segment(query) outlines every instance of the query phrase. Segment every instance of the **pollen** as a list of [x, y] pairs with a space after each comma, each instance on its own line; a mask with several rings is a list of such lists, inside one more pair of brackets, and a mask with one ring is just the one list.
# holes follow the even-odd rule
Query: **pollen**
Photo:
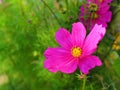
[[98, 18], [98, 14], [96, 13], [92, 13], [91, 17], [93, 18], [91, 19], [97, 19]]
[[76, 58], [81, 56], [82, 52], [81, 48], [79, 47], [73, 47], [71, 51], [72, 56]]
[[104, 2], [102, 1], [104, 0], [99, 0], [100, 3]]
[[90, 12], [95, 12], [99, 9], [98, 8], [97, 4], [93, 3], [92, 2], [89, 6]]

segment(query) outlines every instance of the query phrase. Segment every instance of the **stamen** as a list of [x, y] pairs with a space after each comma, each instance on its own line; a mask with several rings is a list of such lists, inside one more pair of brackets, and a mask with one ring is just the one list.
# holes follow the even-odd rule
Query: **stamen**
[[91, 19], [97, 19], [98, 18], [98, 14], [94, 12], [94, 14], [93, 12], [91, 17], [93, 18]]
[[71, 51], [71, 53], [73, 56], [73, 57], [77, 58], [75, 57], [80, 57], [82, 53], [82, 51], [80, 47], [73, 47]]
[[98, 9], [98, 8], [97, 4], [93, 3], [92, 2], [89, 6], [90, 11], [92, 12], [96, 12]]
[[100, 3], [104, 2], [102, 1], [104, 0], [99, 0]]

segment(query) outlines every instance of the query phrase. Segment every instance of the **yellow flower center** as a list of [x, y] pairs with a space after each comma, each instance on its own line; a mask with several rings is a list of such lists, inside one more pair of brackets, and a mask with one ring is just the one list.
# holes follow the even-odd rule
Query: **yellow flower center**
[[71, 51], [71, 52], [73, 56], [73, 57], [77, 58], [77, 57], [81, 56], [82, 52], [81, 48], [79, 47], [73, 47]]
[[98, 9], [98, 8], [97, 4], [93, 3], [92, 2], [89, 6], [90, 11], [92, 12], [96, 12]]
[[98, 18], [98, 14], [96, 13], [92, 13], [92, 17], [91, 15], [92, 19], [97, 19]]
[[103, 0], [99, 0], [100, 3], [104, 1]]

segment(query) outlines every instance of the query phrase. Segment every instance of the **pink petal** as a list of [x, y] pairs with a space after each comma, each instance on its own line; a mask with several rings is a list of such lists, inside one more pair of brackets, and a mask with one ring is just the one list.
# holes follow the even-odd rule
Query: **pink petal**
[[[62, 59], [63, 58], [65, 58], [65, 56], [69, 56], [70, 54], [68, 53], [70, 52], [62, 48], [56, 47], [58, 48], [48, 48], [44, 53], [44, 57], [45, 55], [46, 59], [44, 63], [44, 67], [48, 69], [49, 71], [53, 72], [57, 72], [59, 69], [58, 65]], [[58, 58], [61, 58], [61, 60], [56, 59]]]
[[46, 58], [45, 62], [44, 63], [44, 67], [48, 69], [49, 71], [54, 72], [60, 71], [64, 73], [71, 73], [75, 71], [77, 67], [77, 60], [74, 59], [71, 55], [70, 51], [66, 50], [62, 48], [48, 48], [45, 52], [44, 54]]
[[106, 11], [108, 12], [101, 14], [100, 12], [100, 18], [99, 16], [98, 21], [101, 21], [101, 24], [103, 22], [104, 24], [104, 21], [107, 25], [107, 22], [110, 22], [112, 17], [112, 12], [110, 11]]
[[105, 0], [102, 2], [107, 3], [109, 3], [113, 1], [111, 0]]
[[111, 0], [105, 0], [105, 1], [110, 3], [111, 2], [113, 1]]
[[74, 44], [74, 45], [81, 46], [82, 46], [86, 35], [86, 30], [83, 24], [79, 22], [75, 23], [73, 23], [72, 26], [72, 40]]
[[107, 27], [107, 22], [105, 21], [101, 18], [100, 18], [95, 22], [99, 25], [103, 24], [102, 25], [103, 27]]
[[80, 69], [80, 71], [84, 73], [84, 74], [88, 74], [90, 72], [88, 71], [94, 68], [97, 66], [101, 66], [102, 64], [101, 60], [96, 56], [88, 56], [80, 60], [78, 65]]
[[112, 12], [108, 11], [109, 12], [105, 12], [107, 13], [102, 16], [105, 18], [103, 18], [106, 22], [110, 22], [112, 17]]
[[65, 29], [64, 28], [60, 28], [56, 33], [56, 39], [59, 44], [63, 47], [67, 49], [71, 48], [72, 46], [71, 40], [71, 36], [69, 32]]
[[95, 25], [87, 37], [86, 36], [85, 42], [82, 49], [83, 49], [84, 56], [85, 55], [89, 55], [95, 52], [95, 51], [97, 47], [97, 45], [104, 36], [106, 31], [105, 28], [102, 27], [102, 25], [95, 24]]
[[107, 3], [107, 4], [113, 1], [111, 0], [104, 0], [100, 3], [100, 1], [98, 0], [94, 0], [98, 3], [103, 4], [103, 3]]
[[84, 6], [86, 5], [82, 5], [80, 9], [81, 13], [83, 13], [83, 15], [85, 11], [84, 7], [85, 8]]
[[70, 58], [73, 59], [68, 61], [69, 62], [65, 62], [65, 64], [64, 64], [60, 67], [60, 71], [64, 73], [69, 73], [67, 74], [72, 73], [77, 69], [78, 60], [74, 58], [75, 59]]
[[58, 70], [57, 63], [54, 62], [54, 58], [53, 60], [51, 59], [46, 59], [44, 62], [44, 68], [48, 69], [51, 73], [52, 72], [56, 73]]
[[111, 6], [106, 3], [102, 4], [100, 4], [98, 12], [101, 13], [106, 13], [109, 9], [110, 7]]
[[49, 48], [51, 47], [47, 48], [47, 50], [45, 50], [44, 55], [46, 58], [55, 57], [62, 57], [64, 55], [68, 55], [69, 56], [70, 55], [70, 51], [67, 50], [63, 48], [58, 47], [54, 48]]
[[[84, 19], [86, 12], [88, 11], [86, 5], [82, 5], [80, 9], [80, 11], [79, 20]], [[85, 9], [86, 9], [86, 10], [85, 11]]]

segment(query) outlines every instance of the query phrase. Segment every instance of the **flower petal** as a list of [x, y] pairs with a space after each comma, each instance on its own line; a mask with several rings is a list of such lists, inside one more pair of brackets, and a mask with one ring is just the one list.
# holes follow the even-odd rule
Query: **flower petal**
[[48, 47], [46, 51], [45, 49], [44, 55], [46, 58], [55, 57], [63, 57], [61, 56], [65, 55], [69, 56], [70, 55], [70, 51], [67, 50], [63, 48], [58, 47], [54, 48], [52, 48]]
[[107, 3], [102, 3], [104, 4], [100, 4], [99, 7], [98, 12], [102, 13], [106, 13], [110, 8], [110, 4], [109, 6]]
[[96, 20], [96, 23], [99, 25], [103, 24], [101, 25], [106, 28], [107, 27], [107, 23], [104, 19], [103, 21], [103, 18], [98, 18], [100, 19]]
[[71, 48], [72, 46], [71, 40], [71, 36], [69, 32], [65, 29], [64, 28], [60, 28], [58, 31], [57, 33], [56, 31], [56, 39], [59, 44], [63, 47], [67, 49], [67, 48]]
[[44, 68], [48, 69], [51, 73], [52, 72], [56, 73], [58, 70], [57, 64], [54, 62], [54, 58], [53, 60], [51, 59], [46, 59], [44, 62]]
[[78, 60], [74, 58], [75, 59], [70, 58], [72, 59], [70, 60], [64, 64], [60, 67], [60, 71], [64, 73], [69, 73], [67, 74], [72, 73], [77, 69]]
[[110, 22], [112, 17], [112, 13], [113, 12], [110, 11], [106, 12], [103, 16], [104, 18], [103, 19], [107, 21], [105, 22]]
[[79, 22], [75, 23], [73, 23], [72, 26], [72, 40], [74, 44], [74, 45], [81, 46], [82, 46], [86, 35], [86, 30], [83, 24]]
[[101, 66], [102, 64], [101, 60], [96, 56], [88, 56], [84, 58], [79, 61], [78, 65], [82, 73], [83, 71], [84, 74], [88, 74], [90, 72], [88, 71], [96, 67], [97, 66]]
[[71, 73], [75, 71], [77, 67], [77, 61], [75, 60], [74, 59], [71, 55], [70, 51], [67, 50], [63, 48], [48, 48], [45, 52], [44, 54], [46, 58], [45, 62], [44, 63], [44, 67], [48, 69], [49, 71], [54, 72], [60, 71], [66, 73]]
[[111, 2], [114, 0], [105, 0], [105, 1], [110, 3]]
[[95, 24], [95, 25], [87, 37], [86, 36], [85, 42], [82, 49], [83, 49], [84, 56], [85, 55], [89, 55], [93, 53], [94, 53], [95, 49], [96, 51], [97, 45], [104, 36], [106, 31], [105, 28], [102, 27], [102, 25]]

